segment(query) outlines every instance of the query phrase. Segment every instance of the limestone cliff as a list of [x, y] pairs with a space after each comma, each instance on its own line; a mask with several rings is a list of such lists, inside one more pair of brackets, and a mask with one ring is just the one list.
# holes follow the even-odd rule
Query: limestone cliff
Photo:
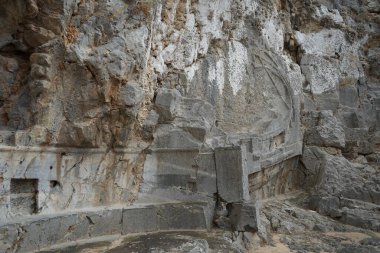
[[[190, 212], [181, 229], [218, 227], [240, 231], [258, 231], [261, 240], [267, 240], [266, 232], [287, 228], [286, 223], [276, 222], [278, 215], [267, 210], [260, 214], [260, 203], [270, 198], [300, 190], [306, 193], [303, 207], [351, 225], [380, 232], [380, 74], [380, 3], [375, 0], [211, 0], [0, 0], [0, 222], [4, 223], [4, 250], [25, 252], [72, 240], [108, 234], [178, 229], [180, 212]], [[61, 217], [68, 213], [75, 213], [76, 217], [62, 221], [58, 218], [46, 225], [46, 232], [54, 223], [66, 224], [56, 239], [30, 239], [24, 224], [14, 225], [25, 217]], [[83, 233], [76, 230], [77, 224], [86, 224], [89, 230]], [[140, 216], [132, 209], [144, 205], [144, 215]], [[245, 218], [244, 212], [255, 212], [255, 221]], [[10, 223], [19, 231], [17, 236], [11, 237]], [[110, 227], [101, 225], [107, 217], [113, 217]], [[85, 209], [98, 210], [91, 214], [81, 213]], [[136, 221], [124, 226], [129, 218]], [[145, 219], [158, 218], [145, 224]]]

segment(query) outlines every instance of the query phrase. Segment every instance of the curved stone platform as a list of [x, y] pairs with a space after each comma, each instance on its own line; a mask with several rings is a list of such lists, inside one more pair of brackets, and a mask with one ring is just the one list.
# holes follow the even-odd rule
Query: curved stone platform
[[219, 252], [225, 252], [238, 253], [243, 252], [242, 249], [220, 230], [215, 230], [211, 231], [205, 230], [178, 230], [174, 231], [163, 231], [128, 235], [126, 236], [118, 235], [98, 237], [93, 239], [76, 241], [74, 242], [61, 244], [38, 251], [38, 253], [80, 253], [91, 252], [114, 253], [137, 252], [171, 252], [175, 253], [180, 252], [202, 252], [206, 253]]
[[199, 230], [210, 229], [212, 221], [213, 210], [214, 206], [204, 202], [190, 202], [186, 203], [174, 202], [172, 203], [150, 204], [144, 204], [128, 207], [99, 208], [95, 208], [73, 212], [69, 212], [51, 215], [36, 215], [27, 217], [7, 223], [0, 224], [0, 252], [34, 252], [50, 246], [85, 239], [90, 240], [97, 237], [108, 235], [124, 235], [145, 232], [179, 230]]

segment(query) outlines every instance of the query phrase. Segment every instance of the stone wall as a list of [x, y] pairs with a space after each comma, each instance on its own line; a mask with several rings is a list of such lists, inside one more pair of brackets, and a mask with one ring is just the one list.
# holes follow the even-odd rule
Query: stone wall
[[[54, 0], [47, 2], [40, 0], [3, 0], [0, 6], [0, 180], [0, 222], [32, 216], [71, 212], [84, 208], [137, 205], [151, 203], [202, 201], [223, 206], [231, 204], [239, 210], [253, 210], [260, 200], [300, 188], [311, 192], [310, 207], [322, 213], [355, 225], [360, 213], [369, 213], [373, 205], [378, 205], [378, 179], [380, 158], [379, 19], [380, 6], [377, 1], [320, 0], [316, 1], [242, 0], [195, 1], [187, 0], [140, 1], [124, 0]], [[19, 212], [14, 209], [24, 196], [30, 204]], [[334, 188], [344, 174], [351, 181]], [[360, 189], [367, 181], [370, 198]], [[367, 224], [373, 220], [371, 215], [361, 223]]]
[[208, 212], [211, 207], [204, 203], [197, 202], [184, 204], [178, 203], [170, 203], [154, 205], [143, 205], [132, 207], [121, 207], [81, 210], [75, 212], [57, 213], [53, 215], [37, 216], [33, 216], [26, 219], [17, 219], [11, 222], [0, 225], [0, 238], [1, 242], [0, 247], [0, 252], [35, 252], [56, 244], [62, 244], [73, 241], [86, 239], [88, 240], [107, 235], [126, 235], [134, 233], [151, 232], [162, 230], [167, 231], [174, 230], [193, 229], [204, 230], [210, 228], [212, 219], [212, 213]]
[[23, 179], [38, 180], [37, 213], [45, 213], [94, 206], [129, 204], [139, 198], [169, 197], [172, 192], [201, 194], [212, 198], [217, 192], [215, 159], [213, 153], [215, 148], [238, 147], [249, 141], [257, 152], [251, 155], [267, 166], [300, 154], [301, 136], [300, 122], [301, 80], [301, 71], [283, 51], [281, 43], [273, 44], [272, 38], [282, 40], [282, 32], [273, 30], [273, 25], [280, 24], [277, 11], [267, 18], [254, 12], [269, 13], [273, 6], [269, 4], [258, 5], [255, 1], [190, 2], [186, 1], [145, 2], [121, 1], [54, 1], [49, 6], [39, 1], [8, 1], [2, 8], [2, 21], [7, 25], [1, 32], [1, 50], [3, 79], [0, 115], [2, 192], [1, 210], [4, 218], [13, 216], [9, 200], [11, 179]]

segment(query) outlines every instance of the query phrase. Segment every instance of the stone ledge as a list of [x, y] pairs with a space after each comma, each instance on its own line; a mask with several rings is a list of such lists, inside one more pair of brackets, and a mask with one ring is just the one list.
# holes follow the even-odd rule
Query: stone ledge
[[116, 234], [118, 235], [114, 235], [100, 236], [88, 239], [85, 239], [73, 241], [58, 244], [48, 247], [44, 248], [34, 252], [43, 253], [47, 253], [60, 252], [64, 249], [64, 252], [70, 252], [71, 248], [73, 251], [79, 247], [83, 247], [85, 248], [90, 247], [94, 245], [99, 246], [104, 245], [106, 246], [111, 245], [112, 242], [122, 237], [120, 234]]
[[[110, 151], [110, 149], [105, 147], [94, 148], [80, 147], [66, 147], [44, 146], [10, 146], [0, 145], [0, 152], [18, 152], [41, 153], [51, 153], [55, 154], [68, 153], [74, 153], [95, 154], [106, 153]], [[112, 149], [112, 152], [116, 153], [137, 154], [141, 153], [145, 147], [136, 147], [132, 148], [116, 148]]]
[[49, 247], [53, 245], [68, 243], [76, 240], [89, 239], [101, 236], [149, 232], [165, 230], [210, 229], [211, 224], [211, 220], [209, 216], [211, 207], [208, 203], [198, 202], [190, 202], [182, 203], [178, 202], [176, 203], [164, 203], [155, 205], [149, 204], [127, 208], [99, 209], [58, 214], [54, 216], [50, 215], [40, 215], [32, 216], [12, 222], [5, 223], [0, 225], [0, 252], [30, 252]]

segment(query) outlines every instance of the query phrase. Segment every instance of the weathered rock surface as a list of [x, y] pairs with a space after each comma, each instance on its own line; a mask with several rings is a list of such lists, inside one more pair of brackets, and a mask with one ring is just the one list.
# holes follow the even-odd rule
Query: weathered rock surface
[[83, 253], [89, 250], [93, 252], [122, 253], [120, 252], [160, 252], [164, 253], [169, 252], [173, 253], [180, 252], [205, 253], [212, 253], [223, 252], [240, 253], [244, 251], [236, 245], [234, 245], [232, 236], [219, 231], [210, 232], [204, 231], [179, 231], [173, 232], [166, 232], [152, 233], [141, 235], [113, 238], [104, 238], [102, 240], [91, 242], [78, 242], [78, 245], [62, 245], [59, 247], [41, 250], [40, 253], [55, 253], [62, 252]]
[[262, 206], [262, 223], [266, 224], [266, 229], [275, 233], [266, 238], [272, 248], [268, 246], [268, 250], [273, 252], [275, 250], [274, 246], [285, 244], [290, 248], [285, 248], [280, 252], [319, 252], [323, 251], [328, 252], [380, 252], [379, 244], [380, 239], [377, 234], [370, 230], [344, 224], [334, 219], [330, 218], [308, 209], [308, 199], [307, 195], [298, 193], [279, 198], [275, 198], [265, 201]]
[[[250, 243], [268, 242], [271, 232], [288, 233], [304, 229], [325, 231], [317, 224], [328, 216], [340, 222], [375, 231], [380, 230], [380, 77], [379, 73], [380, 59], [380, 3], [372, 0], [319, 0], [315, 1], [249, 0], [192, 1], [188, 0], [139, 1], [125, 0], [54, 0], [47, 2], [39, 0], [0, 0], [0, 225], [3, 230], [1, 250], [5, 252], [27, 252], [77, 237], [85, 239], [108, 234], [147, 232], [174, 228], [183, 229], [210, 228], [211, 223], [232, 233], [231, 243], [244, 252]], [[315, 209], [319, 214], [280, 208], [271, 216], [260, 214], [260, 202], [279, 195], [290, 194], [296, 190], [308, 192], [304, 207]], [[212, 252], [213, 247], [208, 239], [188, 238], [190, 245], [174, 235], [172, 244], [159, 245], [163, 251]], [[315, 251], [333, 251], [376, 250], [370, 242], [362, 241], [362, 246], [310, 248]], [[26, 219], [34, 221], [24, 226], [36, 226], [28, 232], [16, 222]], [[83, 209], [103, 210], [82, 217]], [[301, 225], [286, 215], [300, 216]], [[129, 205], [137, 209], [127, 214], [123, 210]], [[40, 234], [30, 234], [38, 227], [45, 227]], [[287, 238], [289, 246], [293, 240], [300, 242], [300, 238]]]
[[318, 148], [314, 147], [305, 150], [303, 155], [302, 162], [305, 168], [305, 184], [311, 186], [311, 190], [310, 207], [322, 214], [336, 218], [345, 223], [351, 224], [360, 227], [371, 229], [376, 231], [380, 231], [380, 224], [378, 218], [380, 214], [379, 209], [380, 205], [379, 172], [374, 168], [369, 165], [364, 165], [352, 163], [342, 157], [330, 155]]
[[[93, 241], [85, 240], [58, 245], [38, 251], [43, 253], [64, 252], [84, 253], [89, 251], [94, 252], [209, 252], [277, 252], [285, 253], [298, 252], [380, 252], [380, 238], [372, 231], [347, 225], [302, 207], [305, 203], [305, 194], [293, 194], [285, 197], [269, 199], [263, 202], [261, 213], [261, 228], [272, 232], [265, 237], [266, 245], [262, 245], [262, 240], [256, 233], [246, 232], [228, 232], [219, 230], [205, 231], [187, 231], [159, 232], [121, 237], [103, 237]], [[262, 237], [265, 230], [261, 230], [258, 234]]]

